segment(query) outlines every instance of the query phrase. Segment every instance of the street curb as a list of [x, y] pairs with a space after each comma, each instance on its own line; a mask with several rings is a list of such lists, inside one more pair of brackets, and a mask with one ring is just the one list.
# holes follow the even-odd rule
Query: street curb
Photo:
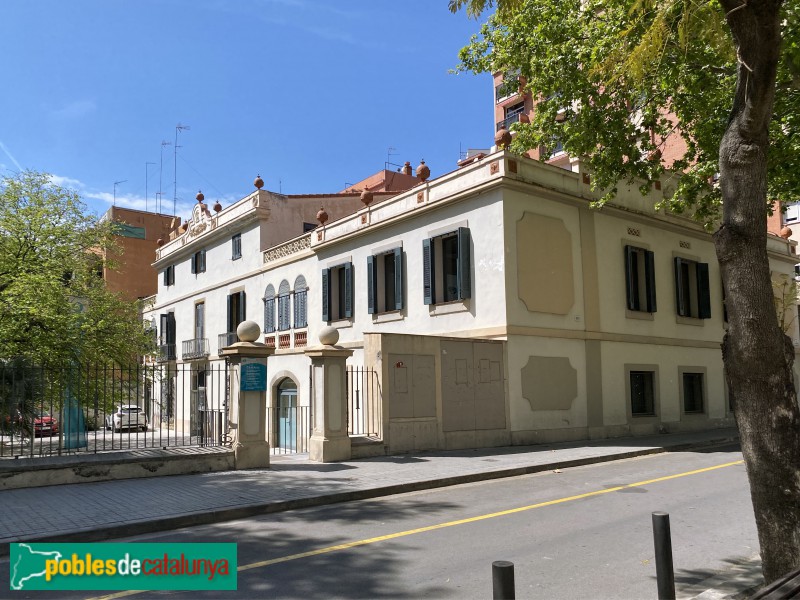
[[209, 524], [292, 510], [356, 501], [477, 482], [514, 477], [548, 471], [584, 466], [657, 454], [683, 451], [718, 446], [738, 441], [738, 434], [724, 438], [630, 451], [616, 454], [604, 455], [533, 465], [409, 482], [367, 489], [333, 493], [281, 501], [269, 502], [160, 518], [129, 521], [123, 524], [97, 527], [93, 529], [82, 529], [50, 536], [34, 535], [0, 540], [0, 559], [9, 556], [11, 543], [33, 543], [94, 542], [117, 538]]

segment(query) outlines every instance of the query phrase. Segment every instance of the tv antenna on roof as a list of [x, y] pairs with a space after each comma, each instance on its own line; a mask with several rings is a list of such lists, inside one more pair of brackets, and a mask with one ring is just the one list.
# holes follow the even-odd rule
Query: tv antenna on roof
[[178, 135], [179, 131], [185, 130], [189, 130], [190, 126], [186, 125], [182, 125], [179, 121], [175, 128], [174, 160], [174, 187], [173, 210], [173, 216], [176, 216], [177, 192], [177, 163]]
[[117, 185], [121, 184], [122, 183], [127, 182], [127, 180], [121, 180], [119, 181], [115, 181], [113, 185], [113, 205], [116, 206], [116, 191]]
[[401, 165], [396, 164], [391, 161], [391, 157], [397, 155], [396, 148], [390, 146], [387, 150], [387, 160], [385, 164], [385, 170], [390, 170], [387, 168], [391, 165], [392, 166], [398, 167], [398, 172], [401, 167]]
[[158, 204], [157, 208], [159, 215], [161, 212], [161, 203], [163, 195], [162, 188], [163, 161], [163, 155], [164, 147], [167, 146], [172, 145], [171, 142], [166, 141], [162, 141], [161, 144], [160, 173], [159, 171], [159, 191], [157, 192], [158, 200]]

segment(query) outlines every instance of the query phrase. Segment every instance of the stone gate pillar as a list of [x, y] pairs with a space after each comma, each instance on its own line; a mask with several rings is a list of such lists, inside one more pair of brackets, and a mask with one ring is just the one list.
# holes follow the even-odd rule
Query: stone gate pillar
[[230, 370], [230, 403], [229, 424], [232, 434], [236, 469], [264, 468], [269, 467], [270, 457], [270, 447], [267, 439], [266, 422], [267, 360], [274, 353], [274, 349], [256, 341], [261, 333], [258, 324], [252, 321], [244, 321], [237, 327], [237, 335], [240, 341], [222, 349], [220, 354], [229, 360]]
[[310, 460], [320, 462], [333, 462], [351, 459], [351, 444], [348, 432], [346, 384], [346, 360], [353, 352], [335, 345], [339, 336], [337, 329], [325, 326], [318, 336], [322, 345], [306, 349], [305, 354], [310, 357], [312, 364], [312, 386], [313, 426], [310, 441]]

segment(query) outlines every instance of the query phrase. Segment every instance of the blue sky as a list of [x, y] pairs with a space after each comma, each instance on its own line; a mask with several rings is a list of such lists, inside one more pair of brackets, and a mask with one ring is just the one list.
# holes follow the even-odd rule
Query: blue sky
[[447, 10], [447, 0], [165, 0], [4, 0], [0, 6], [0, 56], [4, 57], [0, 98], [0, 176], [25, 168], [52, 173], [56, 182], [78, 190], [92, 211], [102, 214], [112, 202], [115, 180], [117, 205], [142, 209], [155, 210], [160, 175], [163, 195], [161, 213], [173, 213], [173, 145], [164, 146], [161, 171], [162, 140], [174, 144], [178, 123], [190, 126], [178, 134], [177, 177], [178, 215], [186, 218], [199, 188], [210, 202], [230, 203], [253, 191], [252, 180], [260, 173], [268, 189], [290, 194], [335, 192], [383, 168], [385, 161], [418, 164], [423, 157], [436, 177], [454, 169], [461, 148], [488, 148], [493, 142], [493, 100], [491, 77], [447, 73], [458, 63], [457, 54], [480, 24]]

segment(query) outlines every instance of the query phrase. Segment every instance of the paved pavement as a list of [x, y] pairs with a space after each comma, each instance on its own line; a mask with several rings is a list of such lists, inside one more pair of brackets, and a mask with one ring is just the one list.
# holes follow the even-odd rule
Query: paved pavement
[[662, 452], [689, 450], [737, 440], [735, 429], [719, 429], [711, 431], [556, 444], [455, 451], [440, 451], [379, 457], [326, 464], [310, 462], [307, 455], [273, 456], [270, 469], [247, 470], [100, 482], [0, 491], [0, 501], [3, 517], [0, 521], [0, 557], [8, 554], [9, 543], [23, 541], [93, 541], [254, 516], [259, 514], [368, 498], [609, 461]]

